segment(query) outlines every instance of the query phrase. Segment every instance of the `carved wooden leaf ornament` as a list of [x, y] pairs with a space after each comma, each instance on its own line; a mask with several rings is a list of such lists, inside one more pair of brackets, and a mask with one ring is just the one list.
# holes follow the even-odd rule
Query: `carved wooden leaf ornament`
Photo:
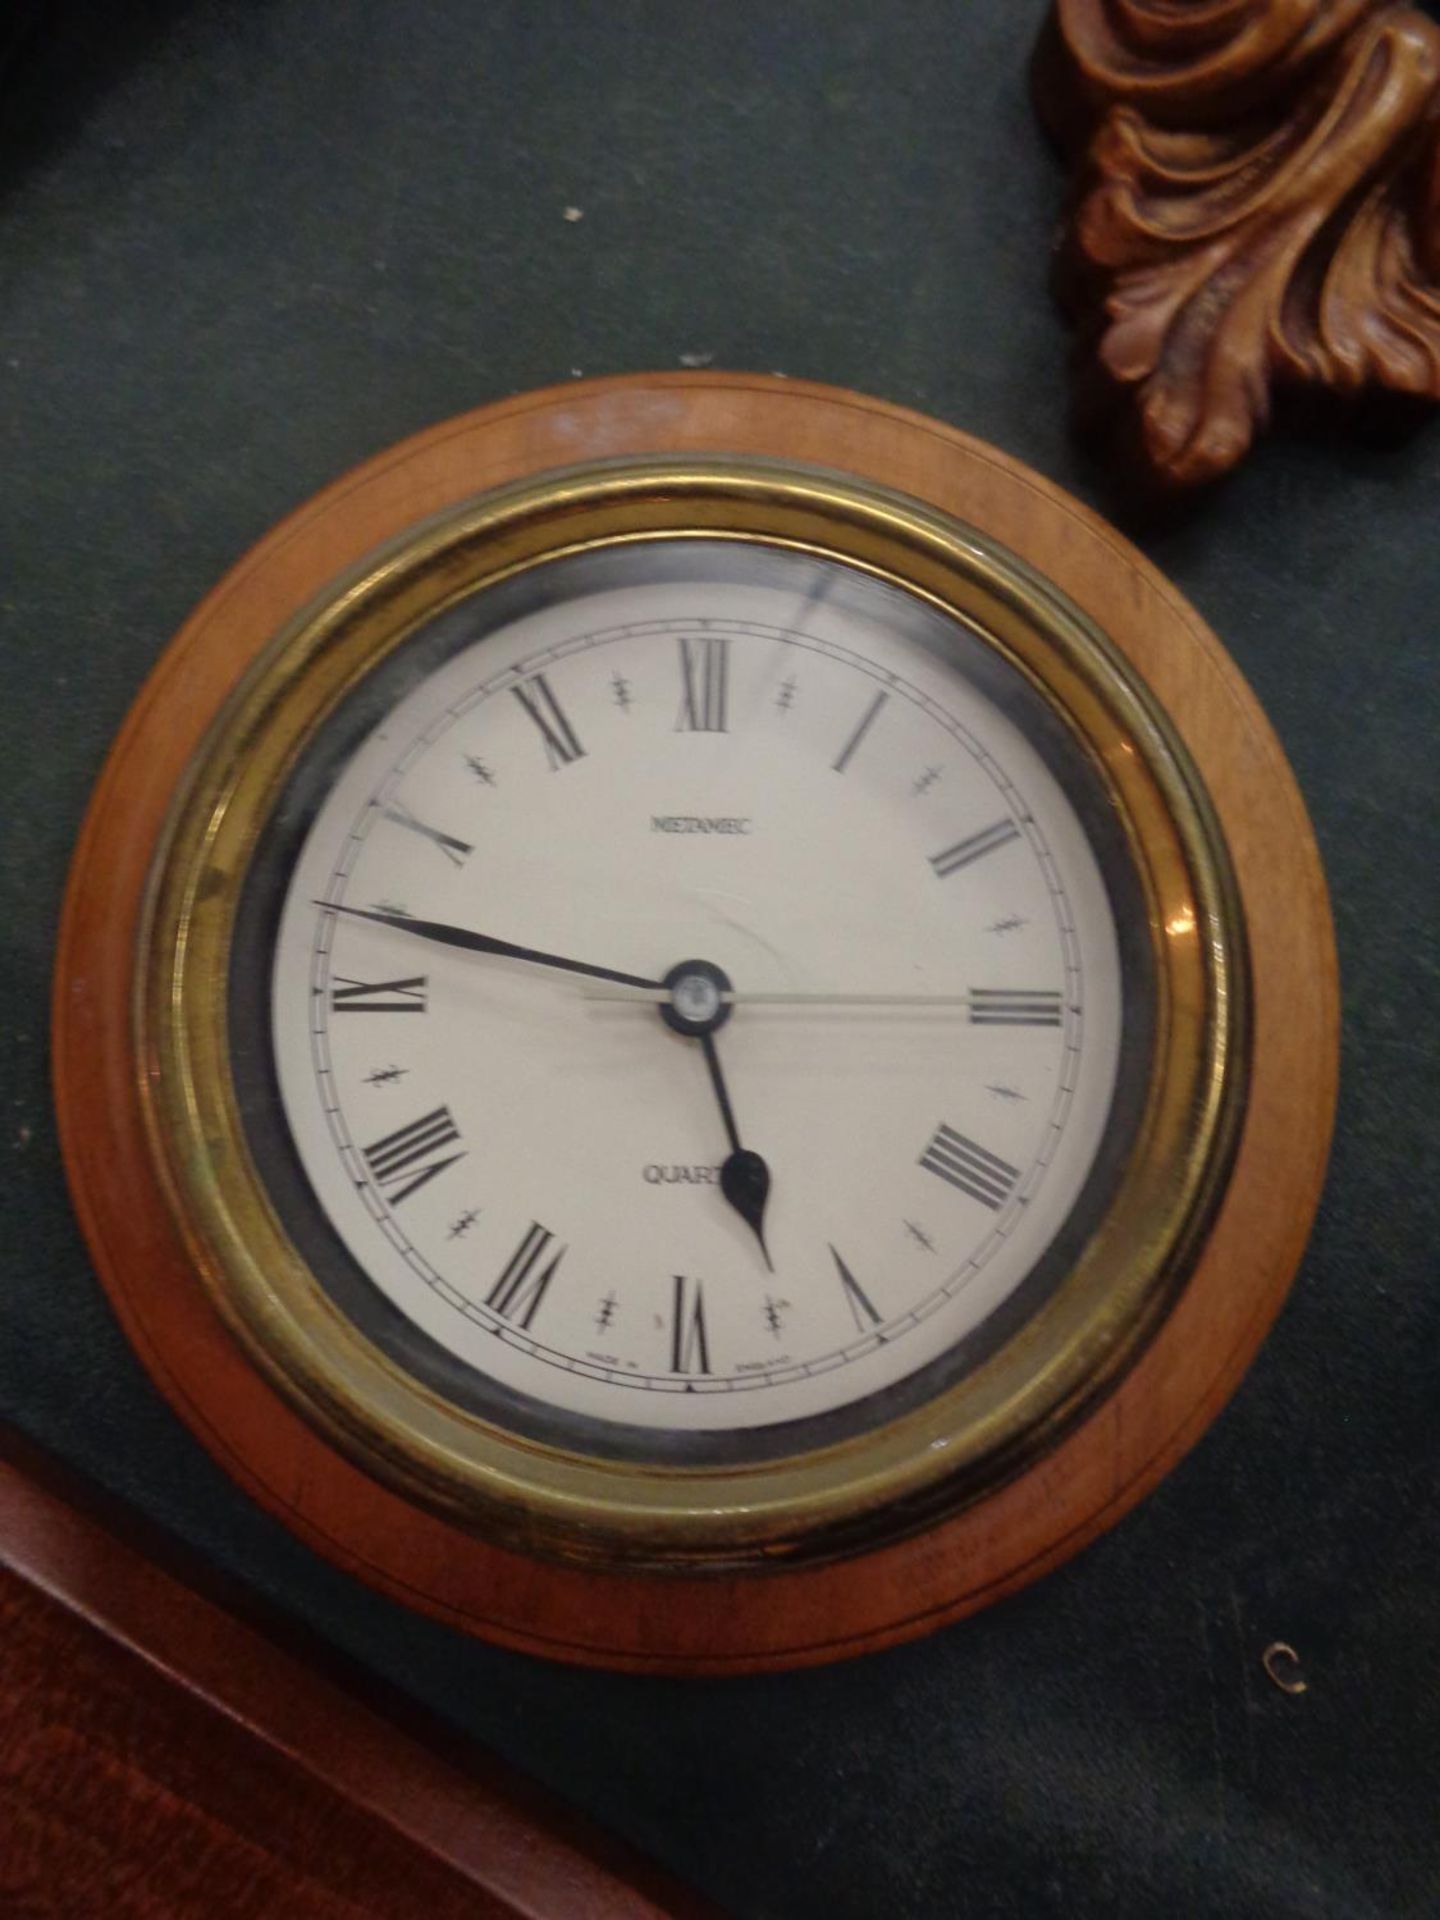
[[1057, 0], [1035, 59], [1036, 100], [1049, 129], [1078, 159], [1077, 193], [1060, 259], [1062, 296], [1091, 332], [1085, 352], [1107, 391], [1132, 409], [1140, 454], [1153, 475], [1177, 487], [1213, 480], [1236, 463], [1268, 420], [1276, 386], [1308, 386], [1350, 396], [1377, 389], [1440, 400], [1440, 26], [1417, 8], [1384, 0]]

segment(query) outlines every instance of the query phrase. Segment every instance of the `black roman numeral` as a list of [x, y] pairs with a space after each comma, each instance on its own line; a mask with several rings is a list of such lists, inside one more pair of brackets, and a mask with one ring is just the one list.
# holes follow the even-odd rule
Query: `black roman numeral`
[[528, 1330], [566, 1250], [565, 1246], [558, 1248], [545, 1266], [541, 1264], [554, 1238], [550, 1230], [538, 1223], [533, 1223], [485, 1299], [485, 1303], [501, 1316]]
[[727, 732], [729, 636], [700, 635], [678, 637], [682, 678], [682, 699], [676, 730]]
[[1019, 1175], [1019, 1170], [992, 1153], [964, 1137], [947, 1125], [942, 1124], [920, 1158], [919, 1164], [991, 1209], [998, 1209], [1010, 1193]]
[[556, 770], [586, 755], [568, 719], [556, 700], [545, 675], [542, 671], [511, 689], [521, 706], [540, 731], [551, 770]]
[[397, 801], [384, 807], [383, 814], [386, 819], [416, 833], [432, 842], [456, 867], [463, 866], [465, 858], [474, 851], [473, 845], [419, 820], [404, 804]]
[[866, 709], [849, 739], [832, 765], [833, 770], [843, 773], [858, 747], [889, 697], [888, 693], [883, 690], [877, 693]]
[[1054, 991], [1003, 989], [973, 989], [970, 996], [969, 1021], [976, 1025], [1019, 1025], [1057, 1027], [1062, 1023], [1062, 994]]
[[371, 1175], [394, 1207], [464, 1156], [464, 1151], [437, 1160], [429, 1158], [462, 1137], [447, 1108], [442, 1107], [389, 1134], [363, 1150], [363, 1157]]
[[929, 858], [937, 877], [945, 878], [1019, 836], [1020, 828], [1011, 820], [1006, 818]]
[[852, 1314], [858, 1332], [864, 1332], [880, 1323], [881, 1316], [834, 1246], [830, 1245], [830, 1250], [836, 1265], [846, 1302]]
[[706, 1375], [711, 1372], [702, 1291], [699, 1281], [691, 1282], [684, 1276], [675, 1275], [671, 1337], [671, 1371], [681, 1375], [695, 1370]]
[[331, 1003], [333, 1012], [425, 1012], [427, 1004], [427, 976], [372, 983], [336, 976], [331, 986]]

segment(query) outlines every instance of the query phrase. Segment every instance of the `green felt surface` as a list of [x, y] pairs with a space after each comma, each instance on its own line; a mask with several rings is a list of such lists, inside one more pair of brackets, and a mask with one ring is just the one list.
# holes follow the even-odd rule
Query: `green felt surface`
[[[1106, 508], [1102, 475], [1065, 432], [1065, 330], [1046, 297], [1047, 248], [1063, 177], [1030, 120], [1023, 70], [1040, 0], [731, 0], [493, 0], [254, 0], [93, 4], [43, 8], [0, 82], [0, 833], [4, 1259], [0, 1413], [361, 1659], [743, 1915], [1414, 1914], [1440, 1911], [1440, 1602], [1440, 1107], [1436, 620], [1440, 431], [1390, 451], [1311, 440], [1270, 443], [1187, 524], [1142, 541], [1223, 636], [1272, 716], [1311, 806], [1333, 887], [1344, 984], [1344, 1089], [1331, 1179], [1294, 1298], [1233, 1406], [1165, 1486], [1115, 1532], [1037, 1589], [925, 1643], [824, 1673], [696, 1685], [575, 1673], [485, 1648], [410, 1617], [325, 1567], [235, 1493], [153, 1395], [111, 1318], [66, 1203], [46, 1082], [46, 989], [67, 856], [104, 749], [157, 652], [205, 588], [278, 517], [354, 461], [447, 414], [572, 374], [674, 366], [687, 356], [852, 385], [954, 421]], [[1299, 1649], [1310, 1691], [1291, 1698], [1265, 1679], [1259, 1655], [1276, 1638]]]

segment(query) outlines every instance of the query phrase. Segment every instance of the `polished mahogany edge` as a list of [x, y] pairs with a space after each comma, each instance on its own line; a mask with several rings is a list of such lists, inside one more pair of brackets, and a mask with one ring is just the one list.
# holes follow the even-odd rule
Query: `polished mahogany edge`
[[404, 1844], [487, 1900], [483, 1910], [533, 1920], [718, 1919], [718, 1910], [487, 1753], [482, 1753], [336, 1653], [333, 1648], [242, 1591], [161, 1530], [128, 1514], [117, 1502], [0, 1422], [0, 1567], [152, 1671], [155, 1689], [178, 1688], [365, 1817], [390, 1829]]
[[[1278, 744], [1238, 672], [1192, 609], [1114, 529], [1019, 463], [939, 422], [859, 395], [776, 377], [705, 374], [634, 375], [546, 389], [441, 424], [362, 465], [283, 521], [204, 601], [155, 668], [106, 764], [72, 868], [56, 975], [54, 1059], [61, 1133], [76, 1204], [110, 1298], [157, 1384], [210, 1450], [258, 1500], [328, 1557], [395, 1597], [469, 1630], [532, 1653], [640, 1671], [720, 1673], [819, 1663], [912, 1637], [982, 1606], [1054, 1566], [1123, 1515], [1199, 1437], [1237, 1384], [1288, 1290], [1318, 1199], [1334, 1112], [1339, 996], [1325, 884], [1303, 806]], [[189, 758], [238, 674], [284, 619], [384, 538], [483, 489], [586, 459], [679, 451], [766, 455], [858, 472], [972, 522], [1044, 572], [1110, 634], [1169, 708], [1210, 791], [1230, 846], [1249, 925], [1255, 1007], [1249, 1110], [1226, 1197], [1174, 1313], [1121, 1386], [1051, 1455], [992, 1497], [920, 1537], [832, 1566], [739, 1579], [604, 1576], [506, 1553], [391, 1494], [334, 1452], [273, 1393], [237, 1349], [194, 1280], [149, 1162], [136, 1090], [129, 975], [150, 856]]]

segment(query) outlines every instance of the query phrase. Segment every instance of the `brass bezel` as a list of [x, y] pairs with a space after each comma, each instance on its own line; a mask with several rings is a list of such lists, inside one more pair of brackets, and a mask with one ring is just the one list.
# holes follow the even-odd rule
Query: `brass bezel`
[[[853, 477], [766, 461], [668, 457], [574, 468], [483, 496], [406, 532], [342, 578], [279, 633], [236, 687], [196, 758], [157, 850], [140, 937], [136, 1008], [141, 1103], [154, 1158], [195, 1267], [226, 1322], [283, 1395], [346, 1455], [404, 1494], [507, 1545], [619, 1571], [760, 1567], [871, 1549], [989, 1492], [1040, 1457], [1121, 1378], [1172, 1305], [1224, 1186], [1243, 1108], [1249, 1006], [1242, 917], [1224, 840], [1198, 777], [1172, 726], [1119, 652], [1072, 602], [999, 543], [919, 503]], [[845, 561], [954, 613], [1029, 677], [1084, 746], [1125, 825], [1148, 906], [1158, 996], [1153, 1071], [1135, 1148], [1109, 1210], [1056, 1293], [998, 1352], [954, 1386], [882, 1427], [810, 1453], [740, 1467], [655, 1466], [596, 1459], [516, 1436], [446, 1401], [371, 1346], [329, 1300], [286, 1235], [249, 1156], [228, 1061], [227, 967], [236, 909], [257, 836], [306, 742], [346, 693], [421, 623], [486, 585], [557, 556], [635, 540], [699, 536], [761, 542]]]

